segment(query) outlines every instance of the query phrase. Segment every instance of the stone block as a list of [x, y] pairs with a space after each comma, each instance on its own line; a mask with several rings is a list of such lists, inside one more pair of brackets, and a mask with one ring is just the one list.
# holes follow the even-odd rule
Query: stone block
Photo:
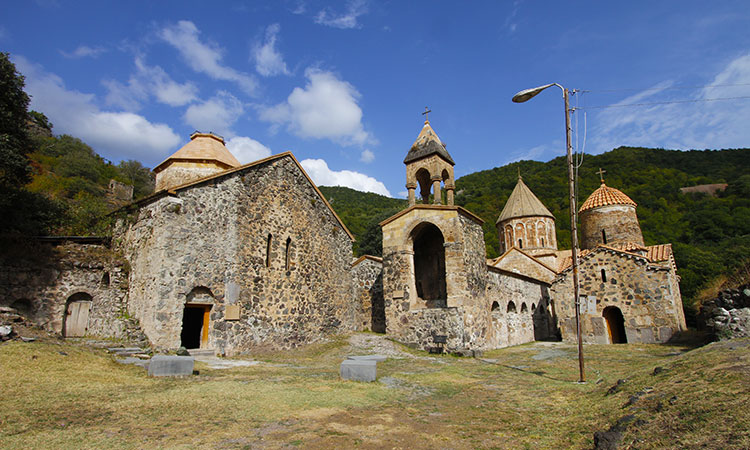
[[225, 315], [225, 320], [239, 320], [240, 318], [240, 305], [236, 304], [232, 304], [234, 305], [228, 305], [226, 306]]
[[148, 368], [148, 375], [156, 377], [163, 376], [185, 376], [192, 375], [194, 364], [194, 358], [190, 356], [156, 355], [150, 361]]
[[383, 362], [387, 360], [387, 356], [383, 355], [373, 354], [375, 355], [362, 355], [348, 356], [347, 359], [350, 360], [358, 360], [360, 361], [365, 360], [369, 360], [379, 362]]
[[347, 380], [362, 381], [371, 382], [376, 380], [376, 371], [377, 361], [368, 359], [361, 360], [347, 359], [340, 364], [340, 378]]

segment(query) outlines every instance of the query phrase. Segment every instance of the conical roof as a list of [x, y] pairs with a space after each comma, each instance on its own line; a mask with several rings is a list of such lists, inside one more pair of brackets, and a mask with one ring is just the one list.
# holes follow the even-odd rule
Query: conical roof
[[447, 151], [445, 146], [441, 141], [430, 125], [429, 121], [426, 119], [424, 126], [416, 140], [410, 149], [404, 160], [404, 164], [429, 156], [433, 154], [437, 154], [452, 165], [456, 165]]
[[607, 186], [603, 181], [601, 186], [590, 195], [580, 208], [579, 213], [591, 209], [611, 205], [629, 205], [635, 207], [638, 205], [626, 195], [617, 189]]
[[555, 218], [552, 214], [525, 184], [519, 175], [517, 183], [496, 222], [497, 223], [503, 222], [510, 219], [522, 217], [537, 217], [541, 216]]
[[227, 166], [227, 168], [239, 167], [241, 164], [229, 151], [224, 144], [224, 139], [221, 137], [212, 133], [207, 133], [195, 132], [190, 136], [192, 140], [153, 169], [155, 173], [165, 168], [168, 162], [176, 160], [185, 161], [195, 160], [196, 161], [214, 161]]

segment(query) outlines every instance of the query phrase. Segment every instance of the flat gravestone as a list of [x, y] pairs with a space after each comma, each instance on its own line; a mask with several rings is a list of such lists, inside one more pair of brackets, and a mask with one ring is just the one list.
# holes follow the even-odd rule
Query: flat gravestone
[[192, 375], [194, 366], [194, 358], [190, 356], [156, 355], [149, 361], [148, 370], [148, 375], [156, 377], [165, 376], [187, 376]]
[[376, 355], [364, 355], [348, 356], [347, 359], [350, 360], [370, 360], [378, 362], [383, 362], [387, 360], [387, 356], [375, 354]]
[[340, 364], [340, 377], [345, 380], [362, 381], [371, 382], [376, 380], [376, 371], [377, 361], [370, 359], [347, 359]]

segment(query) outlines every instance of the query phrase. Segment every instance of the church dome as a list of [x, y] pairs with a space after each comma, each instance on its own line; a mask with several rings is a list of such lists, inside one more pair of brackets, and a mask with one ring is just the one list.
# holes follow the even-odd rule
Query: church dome
[[590, 195], [580, 208], [578, 212], [582, 212], [591, 209], [605, 206], [616, 205], [627, 205], [635, 207], [638, 205], [620, 190], [607, 186], [602, 182], [601, 186]]
[[525, 184], [519, 175], [517, 183], [496, 222], [500, 223], [513, 218], [526, 217], [549, 217], [554, 219], [553, 215]]

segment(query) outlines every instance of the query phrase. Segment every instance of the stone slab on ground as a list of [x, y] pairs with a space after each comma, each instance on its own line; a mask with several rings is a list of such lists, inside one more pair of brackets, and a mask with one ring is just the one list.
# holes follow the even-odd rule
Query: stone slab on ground
[[348, 359], [341, 363], [340, 368], [340, 377], [345, 380], [362, 381], [371, 382], [376, 380], [377, 361], [369, 359], [360, 360]]
[[150, 361], [137, 358], [138, 357], [127, 357], [123, 359], [116, 359], [116, 363], [117, 362], [121, 364], [131, 364], [142, 367], [146, 369], [148, 369]]
[[190, 356], [157, 355], [150, 359], [148, 367], [148, 375], [156, 377], [163, 376], [185, 376], [192, 375], [194, 366], [194, 358]]
[[347, 359], [350, 360], [370, 360], [378, 362], [383, 362], [387, 360], [387, 356], [383, 355], [375, 354], [371, 355], [358, 355], [348, 356]]

